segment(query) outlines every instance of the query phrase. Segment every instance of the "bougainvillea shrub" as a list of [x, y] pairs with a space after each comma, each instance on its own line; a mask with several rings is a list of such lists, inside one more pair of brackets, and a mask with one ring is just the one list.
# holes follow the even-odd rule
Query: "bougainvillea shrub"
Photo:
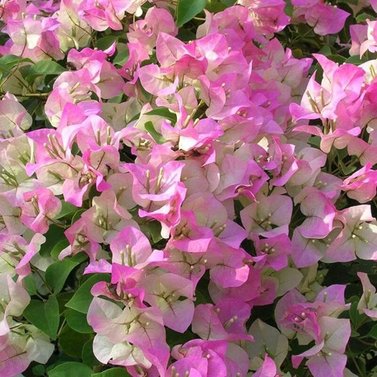
[[96, 377], [245, 377], [371, 377], [376, 375], [377, 309], [377, 168], [377, 1], [269, 0], [148, 0], [0, 0], [0, 377]]

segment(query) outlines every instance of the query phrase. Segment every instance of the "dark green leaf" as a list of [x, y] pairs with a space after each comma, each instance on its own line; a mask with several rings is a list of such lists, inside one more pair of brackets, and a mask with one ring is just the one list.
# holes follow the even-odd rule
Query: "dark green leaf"
[[114, 65], [123, 66], [126, 61], [127, 61], [129, 54], [128, 48], [126, 44], [120, 43], [117, 46], [117, 52], [114, 58], [113, 63]]
[[367, 13], [362, 13], [356, 16], [356, 23], [364, 23], [367, 21], [365, 20], [371, 19], [371, 15]]
[[56, 336], [59, 325], [60, 320], [59, 315], [59, 307], [58, 302], [55, 296], [50, 296], [46, 302], [43, 302], [39, 300], [32, 300], [28, 306], [25, 310], [23, 315], [27, 320], [45, 333], [52, 339], [56, 339]]
[[56, 262], [49, 266], [46, 271], [45, 275], [46, 281], [50, 288], [56, 293], [60, 292], [64, 286], [66, 280], [73, 269], [83, 261], [86, 259], [86, 255], [81, 253], [72, 258], [67, 258], [61, 261]]
[[71, 221], [71, 225], [80, 218], [82, 213], [86, 211], [86, 209], [84, 208], [80, 208], [82, 209], [78, 209], [73, 215]]
[[16, 65], [23, 60], [23, 59], [18, 56], [14, 55], [5, 55], [1, 57], [0, 58], [0, 65], [2, 65], [10, 67], [10, 68]]
[[30, 295], [35, 295], [37, 292], [37, 288], [34, 276], [34, 274], [30, 274], [24, 278], [23, 283], [29, 294]]
[[377, 324], [375, 325], [371, 328], [371, 329], [368, 334], [368, 337], [370, 337], [374, 339], [377, 339]]
[[151, 221], [140, 225], [142, 231], [151, 239], [153, 244], [155, 244], [159, 242], [162, 238], [161, 233], [161, 224], [157, 221]]
[[342, 172], [345, 175], [349, 175], [353, 173], [353, 172], [357, 170], [357, 167], [352, 164], [348, 166], [343, 163], [343, 161], [339, 160], [338, 162]]
[[54, 61], [50, 60], [42, 60], [34, 64], [30, 69], [31, 74], [36, 75], [34, 76], [54, 75], [58, 75], [67, 70], [62, 66]]
[[77, 211], [78, 208], [70, 203], [64, 202], [63, 201], [61, 210], [59, 214], [55, 219], [59, 219], [73, 214]]
[[346, 58], [344, 56], [337, 54], [333, 54], [326, 56], [331, 60], [335, 61], [337, 63], [342, 64], [346, 62]]
[[72, 298], [70, 299], [66, 305], [66, 307], [73, 309], [81, 313], [87, 314], [89, 306], [93, 298], [90, 292], [91, 289], [94, 284], [100, 281], [105, 281], [109, 282], [110, 280], [109, 276], [104, 274], [95, 274], [83, 283], [78, 289]]
[[18, 64], [26, 62], [31, 62], [31, 60], [26, 58], [22, 58], [18, 56], [12, 55], [5, 55], [1, 57], [0, 58], [0, 72], [4, 75], [6, 75], [10, 73], [12, 69], [18, 65]]
[[58, 241], [54, 247], [52, 248], [51, 253], [51, 257], [56, 260], [58, 260], [58, 257], [62, 250], [68, 246], [69, 244], [68, 240], [65, 239], [61, 239], [63, 240]]
[[32, 83], [36, 80], [36, 78], [44, 76], [51, 75], [56, 76], [67, 70], [59, 64], [51, 60], [41, 60], [33, 65], [29, 65], [21, 68], [22, 74], [27, 82]]
[[93, 339], [91, 339], [85, 343], [82, 349], [82, 353], [81, 357], [83, 362], [89, 366], [92, 367], [99, 365], [100, 365], [100, 363], [96, 358], [94, 355], [93, 350]]
[[202, 12], [205, 7], [206, 7], [207, 1], [205, 0], [179, 0], [178, 2], [176, 14], [177, 23], [178, 27], [180, 27], [189, 21], [201, 12]]
[[101, 38], [96, 41], [95, 45], [98, 49], [105, 50], [111, 46], [112, 44], [118, 40], [119, 36], [112, 35], [108, 35]]
[[75, 310], [71, 309], [67, 309], [64, 313], [64, 315], [67, 321], [67, 323], [69, 327], [77, 332], [82, 333], [93, 333], [92, 329], [87, 322], [86, 315]]
[[225, 5], [222, 1], [218, 0], [208, 0], [206, 7], [207, 10], [214, 13], [222, 11], [225, 9], [226, 9], [227, 5]]
[[[293, 10], [294, 8], [292, 4], [291, 0], [287, 0], [286, 2], [285, 11], [286, 14], [291, 17], [293, 14]], [[221, 0], [223, 1], [225, 0]]]
[[157, 108], [145, 114], [146, 115], [154, 115], [162, 117], [169, 120], [174, 124], [176, 123], [177, 119], [177, 117], [175, 113], [171, 112], [168, 108], [162, 107], [158, 108]]
[[196, 34], [192, 32], [192, 31], [188, 29], [180, 28], [179, 31], [177, 38], [185, 42], [193, 41], [192, 40], [196, 39]]
[[66, 355], [79, 359], [81, 359], [81, 357], [84, 345], [89, 341], [91, 337], [89, 334], [85, 334], [79, 333], [73, 330], [69, 326], [65, 326], [59, 337], [59, 345]]
[[365, 316], [364, 315], [359, 313], [357, 307], [359, 299], [359, 297], [355, 296], [351, 298], [352, 303], [349, 311], [349, 315], [351, 320], [352, 326], [356, 331], [360, 325], [362, 323]]
[[331, 56], [333, 54], [330, 46], [326, 45], [324, 46], [323, 46], [319, 52], [320, 53], [323, 55], [327, 56]]
[[96, 373], [92, 374], [92, 377], [126, 377], [130, 376], [127, 372], [125, 368], [115, 367], [116, 368], [111, 368], [99, 373]]
[[166, 329], [166, 339], [168, 344], [172, 347], [176, 346], [177, 345], [182, 344], [194, 339], [195, 337], [194, 333], [188, 330], [183, 333], [184, 334], [168, 329]]
[[59, 309], [61, 313], [65, 311], [66, 308], [65, 305], [72, 297], [74, 293], [75, 292], [70, 292], [64, 291], [66, 292], [61, 292], [57, 295], [57, 299], [59, 304]]
[[321, 138], [318, 136], [311, 136], [308, 141], [308, 143], [312, 146], [319, 148], [320, 148], [320, 146]]
[[352, 57], [347, 58], [346, 63], [354, 64], [355, 65], [359, 65], [363, 63], [367, 60], [365, 56], [361, 59], [358, 54], [354, 56], [350, 56]]
[[64, 229], [61, 228], [55, 225], [51, 225], [48, 231], [45, 235], [46, 239], [45, 243], [41, 245], [40, 254], [45, 257], [50, 256], [52, 250], [58, 241], [66, 238], [64, 234]]
[[158, 144], [161, 144], [165, 142], [165, 139], [156, 131], [152, 122], [151, 121], [147, 121], [144, 126], [145, 128]]
[[38, 364], [39, 365], [35, 365], [32, 369], [33, 375], [36, 376], [44, 376], [46, 370], [44, 365]]
[[48, 376], [51, 377], [91, 377], [92, 371], [87, 365], [81, 363], [75, 362], [67, 362], [60, 364], [48, 372]]
[[350, 4], [354, 5], [358, 5], [359, 0], [340, 0], [342, 1], [338, 1], [338, 2], [349, 5]]

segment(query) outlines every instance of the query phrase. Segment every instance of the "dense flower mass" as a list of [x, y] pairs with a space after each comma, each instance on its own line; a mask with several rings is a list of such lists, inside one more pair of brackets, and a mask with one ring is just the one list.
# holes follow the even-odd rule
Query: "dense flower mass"
[[0, 0], [0, 376], [97, 377], [252, 377], [369, 377], [377, 373], [374, 357], [377, 337], [377, 218], [377, 1], [269, 0], [179, 0]]

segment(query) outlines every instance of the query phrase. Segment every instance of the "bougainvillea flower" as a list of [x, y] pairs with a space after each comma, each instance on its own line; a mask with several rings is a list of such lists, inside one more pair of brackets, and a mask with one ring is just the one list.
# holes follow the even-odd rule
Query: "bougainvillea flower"
[[53, 222], [54, 217], [61, 211], [61, 203], [59, 199], [55, 197], [50, 190], [44, 188], [40, 188], [30, 192], [24, 193], [24, 203], [21, 207], [21, 221], [29, 228], [38, 233], [46, 233], [49, 227], [49, 223]]
[[[332, 5], [324, 3], [322, 0], [295, 0], [291, 2], [294, 7], [294, 13], [293, 17], [299, 20], [302, 18], [310, 25], [314, 27], [315, 32], [320, 35], [334, 34], [340, 31], [343, 27], [345, 22], [349, 15], [349, 13]], [[337, 20], [334, 22], [328, 22], [331, 20]]]
[[253, 374], [253, 376], [258, 377], [276, 377], [277, 375], [277, 369], [273, 359], [268, 356], [266, 356], [261, 367]]
[[[155, 308], [147, 308], [141, 309], [134, 307], [126, 307], [122, 309], [116, 304], [95, 296], [90, 306], [88, 313], [88, 322], [97, 333], [96, 337], [100, 337], [95, 341], [99, 344], [94, 350], [100, 359], [107, 358], [106, 362], [110, 360], [112, 356], [101, 356], [102, 348], [107, 354], [112, 352], [112, 348], [111, 344], [121, 344], [127, 342], [132, 344], [141, 349], [142, 353], [149, 362], [149, 367], [153, 364], [159, 369], [160, 373], [164, 373], [168, 359], [168, 351], [166, 343], [164, 342], [165, 334], [162, 319]], [[101, 340], [111, 345], [106, 347], [102, 347]], [[138, 364], [132, 358], [133, 365]]]
[[249, 236], [260, 235], [267, 237], [288, 233], [288, 223], [289, 223], [292, 211], [292, 202], [289, 197], [284, 195], [273, 194], [270, 196], [262, 196], [256, 199], [257, 201], [244, 208], [241, 212], [241, 216], [242, 224], [249, 233]]
[[363, 167], [350, 176], [343, 181], [342, 190], [347, 192], [347, 195], [351, 198], [358, 201], [359, 203], [363, 203], [367, 202], [371, 200], [375, 197], [376, 193], [377, 181], [377, 171], [372, 169], [371, 168], [372, 164], [368, 163]]
[[[373, 322], [377, 317], [377, 303], [372, 264], [377, 258], [376, 180], [377, 152], [377, 62], [373, 57], [377, 44], [377, 29], [370, 10], [377, 10], [377, 0], [345, 1], [303, 0], [174, 1], [162, 0], [0, 0], [0, 317], [0, 377], [16, 377], [47, 373], [54, 376], [73, 366], [80, 374], [123, 372], [133, 377], [272, 377], [308, 374], [318, 377], [353, 377], [371, 366]], [[72, 345], [71, 332], [91, 341]], [[362, 337], [357, 354], [352, 346], [358, 334]]]
[[377, 320], [377, 300], [376, 289], [371, 283], [369, 279], [367, 274], [362, 272], [358, 272], [357, 274], [362, 284], [363, 289], [363, 293], [358, 304], [357, 308], [359, 312], [365, 314], [374, 320]]
[[320, 323], [322, 330], [326, 335], [325, 339], [321, 342], [302, 354], [293, 356], [292, 361], [294, 366], [297, 367], [305, 356], [308, 360], [306, 364], [314, 377], [321, 377], [328, 376], [335, 377], [343, 374], [347, 360], [347, 357], [343, 354], [347, 343], [351, 333], [350, 321], [346, 319], [340, 319], [329, 317], [323, 317], [320, 321]]
[[249, 352], [251, 363], [251, 368], [255, 370], [261, 362], [263, 358], [265, 350], [268, 350], [268, 354], [274, 361], [277, 367], [280, 367], [288, 352], [288, 341], [286, 337], [280, 333], [278, 329], [263, 322], [263, 321], [259, 319], [254, 321], [249, 330], [249, 332], [253, 337], [253, 342], [251, 342], [247, 345]]
[[306, 217], [305, 221], [298, 228], [302, 236], [315, 239], [320, 238], [325, 238], [330, 233], [333, 228], [333, 224], [336, 214], [336, 209], [330, 200], [324, 195], [318, 191], [314, 190], [309, 190], [305, 193], [307, 194], [302, 200], [300, 204], [300, 210]]
[[163, 321], [166, 326], [178, 332], [182, 333], [186, 331], [192, 321], [194, 313], [193, 294], [193, 285], [191, 281], [178, 275], [166, 273], [162, 275], [155, 275], [151, 274], [144, 279], [141, 284], [146, 291], [145, 300], [147, 302], [151, 305], [160, 309]]
[[376, 229], [377, 226], [374, 219], [371, 215], [370, 206], [366, 205], [361, 205], [347, 208], [340, 213], [339, 220], [344, 224], [343, 228], [337, 237], [332, 241], [324, 259], [328, 261], [347, 261], [354, 260], [357, 256], [362, 259], [371, 260], [375, 260], [377, 252]]
[[14, 282], [11, 276], [5, 273], [0, 274], [1, 295], [1, 299], [2, 305], [0, 315], [1, 315], [0, 326], [0, 336], [6, 335], [10, 331], [8, 323], [8, 317], [16, 316], [14, 317], [20, 316], [29, 303], [30, 301], [30, 296], [20, 283]]

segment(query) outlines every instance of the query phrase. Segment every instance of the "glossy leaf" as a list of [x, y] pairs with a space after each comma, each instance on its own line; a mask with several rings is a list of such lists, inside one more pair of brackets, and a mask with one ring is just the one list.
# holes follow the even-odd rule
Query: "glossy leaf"
[[91, 289], [94, 284], [100, 281], [110, 281], [109, 276], [102, 274], [97, 274], [88, 278], [78, 289], [75, 293], [73, 297], [67, 302], [66, 307], [70, 308], [82, 313], [86, 314], [88, 312], [89, 306], [93, 298], [90, 292]]
[[202, 11], [206, 7], [207, 1], [205, 0], [179, 0], [178, 2], [176, 14], [177, 22], [178, 27], [180, 27], [188, 22]]
[[91, 377], [92, 371], [87, 365], [81, 363], [75, 362], [65, 362], [48, 371], [48, 377]]
[[46, 302], [41, 302], [43, 301], [33, 299], [25, 310], [23, 314], [27, 320], [48, 335], [51, 339], [56, 339], [56, 337], [60, 321], [59, 312], [59, 307], [58, 302], [55, 296], [51, 295]]

